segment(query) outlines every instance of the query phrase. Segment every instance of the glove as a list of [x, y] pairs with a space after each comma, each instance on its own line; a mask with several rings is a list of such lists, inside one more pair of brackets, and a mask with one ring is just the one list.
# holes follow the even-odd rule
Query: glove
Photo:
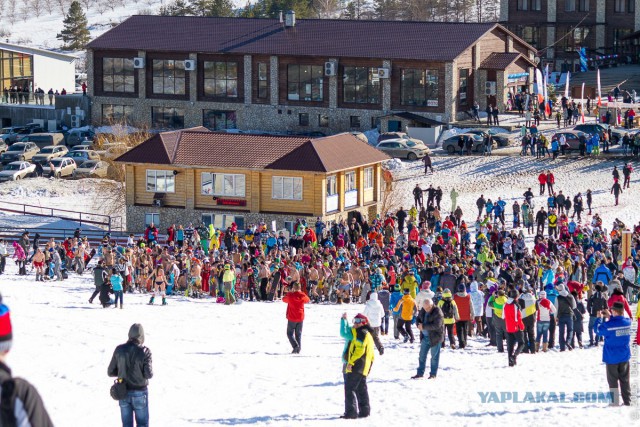
[[378, 350], [380, 355], [383, 355], [384, 353], [384, 347], [380, 347]]

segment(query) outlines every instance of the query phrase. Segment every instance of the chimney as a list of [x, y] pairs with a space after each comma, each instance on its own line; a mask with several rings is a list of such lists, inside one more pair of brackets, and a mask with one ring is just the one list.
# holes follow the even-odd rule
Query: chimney
[[285, 27], [294, 27], [295, 25], [295, 11], [291, 10], [287, 12], [285, 18]]
[[284, 21], [283, 16], [283, 12], [281, 9], [279, 12], [279, 22], [282, 24]]

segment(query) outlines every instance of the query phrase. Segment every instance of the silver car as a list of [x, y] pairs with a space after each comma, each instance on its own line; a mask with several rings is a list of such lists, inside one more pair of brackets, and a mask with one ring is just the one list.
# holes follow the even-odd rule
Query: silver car
[[107, 162], [95, 160], [88, 160], [78, 165], [78, 166], [73, 175], [74, 178], [105, 178], [108, 173], [109, 164]]
[[35, 170], [35, 165], [28, 162], [19, 161], [13, 162], [5, 166], [4, 170], [0, 171], [0, 181], [14, 181], [22, 179], [32, 175]]
[[65, 157], [61, 157], [50, 160], [49, 164], [43, 166], [43, 176], [52, 176], [58, 178], [65, 176], [71, 176], [77, 167], [75, 161], [71, 158]]
[[41, 149], [39, 153], [32, 158], [32, 163], [41, 163], [39, 164], [47, 163], [54, 158], [61, 157], [67, 154], [68, 150], [65, 146], [61, 145], [54, 145], [52, 146], [47, 146]]
[[425, 145], [415, 140], [405, 139], [396, 139], [392, 140], [386, 140], [379, 143], [376, 148], [382, 151], [391, 157], [412, 160], [425, 157], [426, 155], [430, 153], [429, 148]]

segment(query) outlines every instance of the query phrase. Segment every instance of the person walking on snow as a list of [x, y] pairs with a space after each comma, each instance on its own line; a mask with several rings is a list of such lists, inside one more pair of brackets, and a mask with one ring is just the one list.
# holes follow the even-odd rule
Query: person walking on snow
[[292, 292], [288, 292], [283, 298], [282, 301], [287, 304], [286, 317], [288, 321], [287, 326], [287, 336], [293, 349], [292, 354], [299, 354], [301, 349], [301, 339], [304, 316], [304, 305], [310, 302], [309, 296], [302, 292], [300, 284], [296, 282], [292, 287]]
[[459, 193], [454, 189], [456, 188], [452, 188], [450, 195], [452, 205], [451, 206], [451, 212], [453, 212], [456, 210], [457, 204], [457, 199], [459, 195]]
[[393, 311], [399, 313], [398, 326], [398, 332], [403, 336], [405, 344], [409, 340], [411, 344], [414, 342], [414, 337], [411, 326], [413, 318], [417, 310], [416, 308], [415, 301], [411, 296], [409, 288], [405, 288], [403, 297], [397, 304]]
[[419, 357], [419, 363], [416, 375], [411, 378], [416, 379], [423, 378], [426, 368], [426, 360], [428, 351], [431, 355], [430, 372], [428, 379], [435, 379], [438, 371], [440, 350], [443, 339], [443, 315], [439, 307], [435, 306], [434, 302], [430, 299], [425, 299], [417, 316], [416, 323], [421, 335], [421, 345]]
[[374, 334], [378, 337], [380, 334], [380, 328], [382, 321], [385, 316], [385, 312], [384, 308], [382, 304], [378, 299], [378, 292], [372, 292], [369, 299], [365, 304], [364, 312], [363, 313], [369, 320], [369, 324], [373, 330]]
[[622, 188], [619, 183], [617, 179], [616, 179], [611, 189], [611, 194], [614, 194], [615, 202], [616, 207], [619, 203], [619, 195], [623, 193]]
[[352, 338], [343, 354], [344, 369], [345, 377], [345, 413], [340, 418], [349, 419], [364, 418], [369, 416], [371, 411], [367, 383], [367, 378], [370, 373], [371, 367], [374, 360], [374, 340], [372, 335], [365, 326], [369, 323], [367, 317], [362, 314], [357, 314], [353, 320], [353, 327], [351, 331]]
[[[507, 349], [509, 366], [512, 367], [517, 365], [517, 356], [521, 353], [524, 348], [524, 343], [522, 335], [522, 332], [525, 328], [522, 319], [522, 315], [517, 301], [519, 294], [517, 290], [514, 289], [509, 292], [509, 297], [503, 308], [502, 317], [505, 322], [505, 327], [507, 335]], [[517, 347], [514, 346], [517, 342]]]

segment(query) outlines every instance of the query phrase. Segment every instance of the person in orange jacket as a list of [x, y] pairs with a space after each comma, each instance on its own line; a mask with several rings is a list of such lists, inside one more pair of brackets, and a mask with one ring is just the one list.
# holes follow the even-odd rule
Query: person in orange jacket
[[409, 340], [411, 344], [414, 342], [414, 337], [411, 326], [413, 318], [417, 312], [416, 304], [410, 293], [410, 289], [406, 288], [405, 287], [403, 296], [394, 308], [394, 312], [399, 313], [398, 326], [398, 331], [403, 336], [405, 344]]
[[282, 301], [287, 303], [287, 307], [286, 316], [288, 321], [287, 328], [287, 336], [293, 348], [292, 353], [296, 354], [300, 353], [301, 347], [301, 337], [304, 318], [304, 304], [309, 303], [310, 301], [309, 297], [301, 291], [301, 287], [299, 283], [295, 282], [292, 287], [293, 291], [288, 293], [284, 296]]
[[[517, 301], [520, 293], [514, 289], [509, 292], [507, 301], [503, 308], [502, 317], [505, 321], [505, 327], [507, 334], [507, 349], [509, 365], [511, 367], [516, 366], [517, 362], [517, 356], [521, 353], [524, 348], [523, 331], [525, 329], [520, 308]], [[516, 343], [519, 345], [515, 348]]]

